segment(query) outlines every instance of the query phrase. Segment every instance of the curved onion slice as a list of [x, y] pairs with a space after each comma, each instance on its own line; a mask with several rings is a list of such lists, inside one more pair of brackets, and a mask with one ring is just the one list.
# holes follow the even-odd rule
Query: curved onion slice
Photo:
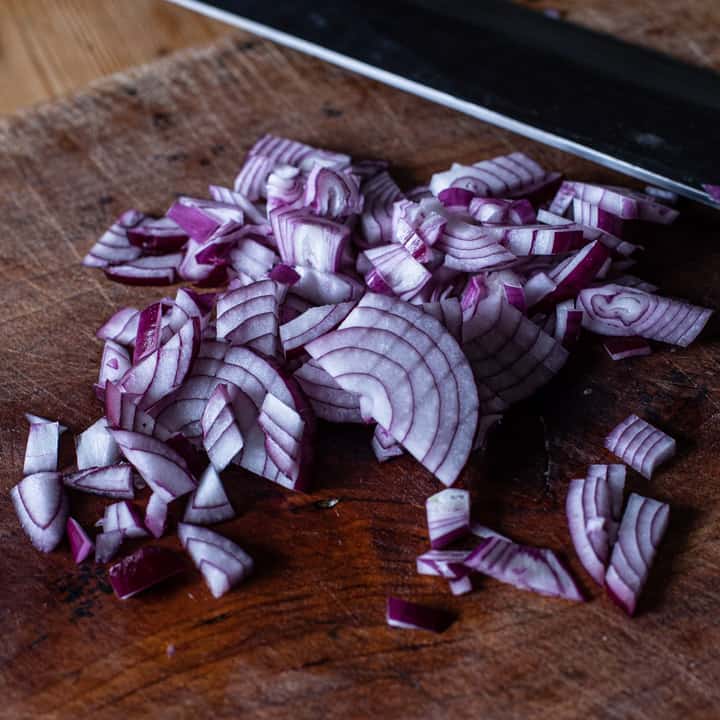
[[[467, 460], [476, 430], [478, 407], [475, 385], [466, 359], [456, 342], [439, 322], [417, 308], [394, 298], [367, 293], [338, 329], [306, 345], [306, 350], [325, 371], [329, 373], [342, 388], [363, 397], [374, 420], [383, 427], [409, 452], [446, 485], [453, 483]], [[438, 391], [442, 381], [443, 393]]]
[[335, 304], [359, 298], [364, 293], [364, 286], [353, 277], [339, 273], [326, 273], [311, 268], [299, 267], [294, 268], [300, 277], [292, 286], [292, 293], [316, 305]]
[[116, 556], [124, 540], [124, 534], [120, 529], [108, 532], [104, 532], [97, 535], [95, 541], [95, 561], [99, 563], [104, 563], [108, 562]]
[[117, 597], [122, 600], [126, 599], [163, 581], [183, 571], [185, 566], [178, 553], [163, 547], [151, 546], [145, 546], [109, 568], [108, 574], [110, 582]]
[[341, 259], [349, 240], [350, 228], [345, 225], [312, 215], [307, 209], [278, 208], [270, 213], [270, 221], [278, 246], [281, 259], [288, 264], [306, 266], [324, 272], [336, 272], [340, 270]]
[[302, 202], [305, 191], [305, 179], [299, 168], [289, 165], [280, 164], [276, 166], [273, 171], [268, 177], [265, 192], [267, 199], [267, 213], [279, 208], [297, 209], [302, 206]]
[[124, 536], [130, 538], [138, 538], [147, 536], [144, 524], [135, 506], [127, 501], [121, 501], [112, 504], [106, 507], [102, 522], [103, 532], [112, 532], [118, 530], [123, 532]]
[[268, 178], [278, 163], [274, 158], [261, 155], [251, 155], [246, 160], [239, 172], [234, 181], [234, 191], [247, 197], [249, 201], [254, 202], [265, 196], [266, 189], [266, 185]]
[[342, 389], [329, 374], [314, 361], [310, 359], [295, 371], [294, 376], [310, 403], [317, 417], [330, 422], [345, 423], [362, 423], [363, 419], [360, 411], [359, 398], [357, 394]]
[[129, 308], [123, 308], [113, 314], [96, 333], [96, 337], [102, 340], [109, 341], [114, 341], [123, 346], [131, 346], [135, 340], [140, 313], [137, 309], [128, 307]]
[[396, 202], [403, 199], [403, 194], [388, 172], [383, 170], [370, 179], [362, 183], [361, 190], [364, 197], [364, 207], [361, 216], [361, 224], [364, 242], [362, 246], [366, 248], [393, 242], [393, 207]]
[[478, 384], [478, 392], [484, 413], [490, 413], [504, 410], [514, 403], [526, 398], [551, 379], [564, 365], [568, 356], [567, 351], [555, 340], [508, 302], [498, 293], [493, 293], [477, 303], [472, 315], [465, 318], [463, 326], [463, 347]]
[[225, 339], [233, 345], [246, 345], [268, 356], [276, 356], [279, 351], [278, 329], [279, 325], [279, 306], [285, 291], [285, 287], [269, 279], [266, 279], [228, 291], [219, 297], [217, 303], [217, 339]]
[[376, 425], [371, 443], [371, 446], [377, 460], [382, 463], [395, 457], [403, 455], [403, 450], [386, 430], [379, 425]]
[[469, 272], [474, 272], [504, 267], [516, 263], [516, 257], [506, 248], [502, 246], [486, 228], [477, 226], [451, 216], [448, 220], [444, 231], [436, 245], [437, 249], [446, 253], [445, 264], [448, 268]]
[[132, 363], [136, 364], [157, 350], [160, 346], [163, 314], [163, 306], [161, 302], [157, 302], [150, 305], [143, 309], [140, 313], [134, 347]]
[[265, 434], [265, 447], [267, 454], [266, 466], [261, 475], [289, 489], [304, 490], [307, 486], [307, 468], [310, 448], [306, 434], [306, 424], [299, 413], [269, 392], [265, 396], [258, 419], [258, 423]]
[[98, 467], [88, 467], [77, 472], [63, 475], [63, 483], [68, 487], [75, 490], [108, 497], [122, 499], [134, 499], [134, 490], [132, 478], [132, 470], [129, 464], [121, 464]]
[[278, 262], [279, 258], [275, 252], [261, 243], [247, 236], [238, 242], [238, 246], [230, 251], [230, 264], [233, 270], [238, 273], [243, 273], [254, 280], [260, 280], [267, 277], [271, 272], [274, 265]]
[[234, 204], [196, 198], [185, 196], [180, 196], [167, 212], [167, 216], [180, 226], [194, 241], [203, 244], [224, 225], [232, 225], [236, 227], [243, 224], [244, 214], [241, 208]]
[[514, 200], [479, 197], [472, 197], [467, 207], [470, 214], [478, 221], [484, 223], [522, 225], [531, 225], [537, 221], [536, 213], [531, 203], [525, 199]]
[[388, 245], [376, 246], [365, 251], [364, 255], [373, 268], [365, 275], [366, 284], [371, 291], [383, 294], [393, 294], [402, 299], [408, 301], [416, 297], [429, 280], [431, 276], [427, 269], [412, 256], [404, 246], [395, 243]]
[[471, 551], [467, 550], [430, 550], [421, 555], [416, 558], [416, 565], [418, 574], [426, 575], [439, 576], [449, 580], [458, 580], [467, 576], [470, 570], [464, 563]]
[[396, 597], [388, 597], [386, 608], [386, 621], [389, 626], [398, 628], [426, 630], [438, 633], [443, 632], [452, 624], [454, 617], [445, 611], [410, 602]]
[[549, 255], [566, 253], [579, 248], [585, 244], [582, 231], [574, 226], [560, 225], [526, 225], [522, 226], [500, 226], [488, 228], [489, 234], [504, 245], [516, 256], [541, 255]]
[[470, 495], [467, 490], [448, 488], [429, 497], [426, 501], [426, 512], [429, 537], [432, 549], [440, 549], [468, 533], [470, 520]]
[[345, 318], [356, 304], [353, 300], [348, 302], [331, 305], [325, 305], [311, 308], [292, 320], [280, 326], [279, 330], [280, 338], [285, 353], [301, 348], [307, 343], [337, 327]]
[[23, 529], [37, 549], [46, 553], [52, 551], [62, 539], [68, 514], [68, 501], [61, 482], [61, 475], [56, 472], [39, 472], [26, 477], [12, 489], [10, 493], [14, 508]]
[[139, 257], [141, 253], [141, 249], [130, 244], [128, 237], [128, 230], [138, 225], [144, 218], [143, 214], [135, 210], [128, 210], [120, 216], [92, 247], [81, 263], [86, 266], [102, 268], [131, 261]]
[[631, 467], [648, 479], [651, 479], [654, 472], [657, 467], [675, 455], [676, 447], [675, 440], [644, 420], [633, 414], [627, 418], [612, 430], [605, 441], [605, 447]]
[[201, 425], [203, 433], [203, 445], [213, 466], [219, 471], [224, 470], [243, 448], [244, 443], [242, 435], [236, 423], [232, 407], [232, 400], [226, 384], [218, 384], [209, 397], [201, 419]]
[[680, 301], [659, 296], [638, 289], [609, 284], [603, 286], [585, 289], [579, 294], [578, 305], [584, 310], [583, 327], [602, 335], [621, 336], [637, 336], [686, 347], [700, 334], [713, 311]]
[[616, 537], [621, 515], [625, 478], [625, 467], [621, 465], [596, 465], [591, 467], [586, 478], [572, 480], [569, 487], [566, 502], [566, 512], [572, 541], [579, 558], [589, 574], [599, 584], [603, 586], [606, 568], [612, 545]]
[[165, 532], [167, 521], [168, 506], [158, 494], [152, 493], [147, 504], [145, 513], [144, 524], [148, 531], [156, 538], [161, 537]]
[[165, 255], [140, 257], [132, 261], [119, 265], [115, 265], [104, 268], [105, 274], [109, 279], [130, 285], [168, 285], [174, 283], [183, 259], [182, 253], [174, 253]]
[[471, 569], [523, 590], [531, 591], [543, 595], [582, 602], [584, 599], [573, 578], [552, 550], [520, 545], [499, 537], [489, 537], [482, 540], [466, 559], [465, 564]]
[[213, 465], [209, 465], [201, 477], [197, 489], [191, 494], [184, 513], [183, 522], [198, 525], [204, 525], [222, 522], [235, 517], [235, 512], [228, 498], [220, 478]]
[[311, 170], [307, 178], [304, 195], [303, 204], [318, 215], [331, 218], [340, 218], [362, 212], [363, 206], [363, 197], [360, 193], [358, 181], [354, 175], [346, 171], [339, 171], [316, 164]]
[[427, 303], [423, 303], [422, 307], [423, 311], [434, 317], [443, 324], [448, 331], [458, 342], [461, 340], [462, 326], [462, 310], [460, 305], [460, 301], [456, 298], [447, 298], [438, 301]]
[[236, 205], [242, 209], [245, 221], [258, 225], [262, 225], [265, 221], [265, 217], [252, 203], [249, 198], [239, 192], [224, 187], [213, 185], [209, 185], [209, 193], [212, 199], [217, 202], [227, 204]]
[[134, 467], [143, 479], [159, 497], [168, 503], [178, 497], [194, 490], [196, 483], [189, 471], [186, 462], [179, 454], [157, 439], [126, 430], [111, 430], [112, 434], [123, 454]]
[[603, 343], [604, 348], [613, 361], [617, 361], [633, 357], [640, 357], [652, 354], [652, 349], [648, 343], [642, 338], [630, 336], [628, 337], [615, 337], [606, 339]]
[[72, 556], [75, 563], [78, 564], [82, 563], [94, 549], [94, 545], [92, 541], [80, 524], [74, 518], [68, 517], [66, 525], [66, 532], [70, 546]]
[[178, 523], [178, 535], [182, 544], [203, 576], [214, 598], [219, 598], [251, 573], [253, 569], [253, 559], [235, 543], [211, 530], [186, 523]]
[[37, 473], [46, 472], [52, 472], [57, 471], [59, 438], [60, 434], [59, 423], [50, 421], [39, 423], [30, 423], [25, 452], [23, 474], [27, 476]]
[[638, 598], [645, 584], [659, 545], [667, 528], [669, 516], [669, 505], [632, 493], [629, 498], [627, 506], [622, 518], [617, 541], [614, 546], [605, 578], [606, 589], [612, 600], [632, 616], [635, 612]]
[[156, 218], [146, 217], [138, 224], [127, 230], [127, 236], [130, 244], [139, 247], [146, 252], [157, 253], [172, 252], [182, 249], [188, 238], [187, 233], [183, 231], [175, 221], [168, 217]]

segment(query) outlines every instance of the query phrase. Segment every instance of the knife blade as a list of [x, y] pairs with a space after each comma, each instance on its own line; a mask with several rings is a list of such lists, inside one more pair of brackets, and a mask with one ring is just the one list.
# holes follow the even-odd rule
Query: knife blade
[[659, 53], [499, 0], [470, 3], [460, 0], [349, 0], [341, 3], [323, 0], [169, 0], [178, 4], [387, 84], [701, 202], [712, 204], [701, 185], [720, 181], [720, 74], [683, 63]]

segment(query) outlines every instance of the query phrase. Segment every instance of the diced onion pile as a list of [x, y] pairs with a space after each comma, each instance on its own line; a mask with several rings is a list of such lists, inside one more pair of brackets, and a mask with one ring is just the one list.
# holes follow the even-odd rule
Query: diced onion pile
[[[627, 273], [642, 248], [622, 236], [631, 222], [671, 223], [677, 215], [672, 195], [651, 188], [645, 193], [566, 180], [520, 152], [434, 173], [428, 185], [403, 193], [382, 161], [362, 160], [267, 134], [254, 145], [231, 187], [210, 185], [210, 199], [180, 196], [160, 219], [132, 209], [123, 213], [92, 247], [83, 262], [126, 284], [167, 285], [183, 280], [210, 291], [182, 288], [142, 309], [120, 308], [96, 333], [104, 344], [95, 391], [104, 413], [76, 438], [76, 467], [58, 471], [58, 443], [64, 426], [31, 414], [23, 480], [10, 493], [21, 524], [37, 549], [50, 553], [67, 533], [74, 561], [83, 562], [94, 549], [97, 562], [109, 562], [129, 539], [162, 536], [168, 529], [168, 504], [185, 502], [183, 521], [172, 529], [216, 598], [252, 573], [253, 560], [232, 541], [202, 526], [230, 520], [235, 516], [220, 475], [234, 464], [293, 491], [311, 488], [317, 420], [373, 424], [372, 449], [380, 462], [408, 453], [447, 487], [426, 500], [430, 550], [417, 558], [417, 572], [446, 579], [453, 595], [471, 591], [473, 572], [543, 595], [579, 601], [584, 597], [558, 553], [520, 544], [472, 522], [470, 494], [454, 486], [473, 451], [483, 447], [488, 429], [508, 410], [558, 375], [583, 334], [600, 335], [613, 360], [649, 354], [652, 342], [686, 346], [699, 336], [712, 311], [656, 294], [657, 288]], [[592, 465], [585, 478], [571, 481], [566, 506], [571, 537], [582, 566], [631, 615], [668, 522], [668, 505], [632, 493], [623, 513], [625, 465]], [[647, 478], [675, 452], [674, 440], [633, 414], [607, 436], [607, 448]], [[117, 596], [124, 599], [182, 571], [185, 565], [176, 551], [149, 545], [118, 561], [108, 572]], [[395, 627], [443, 630], [453, 620], [445, 612], [389, 597], [386, 621]], [[111, 498], [94, 540], [69, 513], [69, 492], [91, 493]], [[146, 486], [150, 495], [143, 514], [133, 502], [137, 489]], [[475, 546], [457, 549], [469, 537]]]

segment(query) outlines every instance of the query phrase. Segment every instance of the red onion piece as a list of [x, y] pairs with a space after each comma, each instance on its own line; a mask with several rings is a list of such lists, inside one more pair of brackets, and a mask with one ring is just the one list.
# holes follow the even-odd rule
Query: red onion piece
[[404, 197], [396, 183], [386, 171], [382, 171], [361, 184], [361, 191], [364, 197], [364, 207], [360, 218], [363, 236], [363, 249], [393, 242], [393, 233], [392, 220], [394, 203], [400, 200]]
[[479, 197], [473, 197], [468, 206], [469, 213], [479, 222], [506, 225], [531, 225], [537, 221], [536, 213], [531, 203], [527, 199], [514, 200]]
[[713, 311], [676, 300], [644, 292], [638, 289], [608, 284], [603, 286], [587, 288], [579, 294], [578, 305], [584, 310], [583, 325], [588, 329], [601, 335], [620, 336], [639, 336], [648, 339], [686, 347], [700, 334]]
[[260, 280], [267, 277], [271, 272], [273, 267], [280, 259], [272, 249], [251, 238], [247, 237], [238, 242], [238, 246], [230, 251], [230, 264], [233, 270], [239, 274], [243, 273], [253, 280]]
[[579, 339], [582, 327], [583, 311], [576, 308], [574, 300], [568, 300], [558, 304], [555, 309], [555, 315], [554, 338], [566, 348], [570, 349], [575, 346]]
[[265, 221], [265, 217], [252, 203], [246, 196], [239, 192], [224, 187], [213, 185], [209, 185], [209, 194], [214, 201], [222, 203], [235, 205], [241, 208], [245, 220], [253, 224], [262, 225]]
[[429, 497], [426, 501], [426, 509], [429, 538], [433, 549], [440, 549], [468, 533], [470, 520], [470, 495], [468, 491], [454, 488], [448, 488]]
[[102, 521], [103, 532], [112, 532], [118, 530], [123, 532], [124, 536], [130, 538], [139, 538], [147, 536], [144, 524], [135, 506], [131, 503], [127, 501], [122, 501], [112, 504], [106, 507], [104, 517]]
[[175, 221], [168, 217], [156, 218], [145, 217], [140, 223], [127, 230], [127, 236], [130, 244], [140, 248], [147, 253], [161, 253], [177, 251], [181, 249], [188, 240], [188, 236]]
[[203, 435], [203, 445], [213, 466], [219, 471], [225, 469], [230, 463], [242, 450], [244, 444], [243, 437], [236, 423], [232, 407], [232, 400], [227, 384], [218, 384], [209, 397], [201, 419], [201, 424]]
[[136, 309], [127, 307], [119, 310], [96, 332], [96, 337], [102, 340], [109, 341], [114, 341], [119, 344], [125, 346], [130, 346], [134, 344], [140, 312]]
[[208, 286], [221, 284], [226, 281], [230, 253], [236, 245], [245, 235], [245, 229], [233, 221], [220, 226], [206, 241], [191, 239], [186, 246], [184, 258], [178, 268], [180, 278]]
[[191, 494], [184, 513], [183, 522], [198, 525], [204, 525], [217, 523], [232, 519], [236, 514], [229, 500], [217, 471], [213, 466], [209, 465], [201, 477], [197, 489]]
[[269, 176], [272, 172], [278, 163], [274, 158], [268, 157], [261, 155], [250, 155], [246, 160], [239, 172], [234, 181], [234, 191], [243, 195], [248, 198], [251, 202], [255, 202], [265, 195], [266, 184]]
[[109, 579], [116, 596], [122, 601], [176, 575], [184, 570], [184, 565], [178, 553], [163, 547], [151, 546], [146, 546], [129, 555], [111, 567], [108, 572]]
[[573, 578], [552, 550], [525, 546], [497, 537], [490, 537], [482, 540], [466, 559], [465, 564], [471, 569], [523, 590], [531, 591], [543, 595], [582, 602], [584, 599]]
[[447, 219], [441, 214], [431, 211], [426, 211], [419, 205], [403, 198], [394, 203], [392, 221], [392, 233], [394, 242], [402, 244], [416, 260], [425, 263], [430, 261], [432, 257], [431, 248], [441, 236], [447, 224]]
[[371, 443], [371, 446], [377, 460], [382, 463], [396, 457], [403, 455], [403, 450], [386, 430], [379, 425], [376, 425]]
[[630, 336], [631, 337], [620, 337], [608, 338], [603, 342], [603, 346], [611, 358], [616, 361], [633, 357], [640, 357], [652, 354], [652, 349], [648, 343], [642, 338]]
[[163, 310], [162, 303], [158, 302], [148, 306], [140, 312], [133, 353], [132, 363], [136, 364], [156, 351], [159, 347], [161, 343], [161, 337]]
[[516, 256], [563, 254], [577, 249], [585, 245], [582, 231], [574, 226], [560, 225], [541, 225], [507, 226], [500, 225], [487, 228], [490, 235], [507, 247]]
[[625, 477], [625, 469], [623, 465], [599, 466], [591, 466], [587, 478], [571, 480], [566, 501], [566, 510], [571, 537], [577, 554], [583, 565], [592, 578], [600, 585], [604, 584], [605, 572], [612, 545], [616, 537], [621, 514]]
[[[49, 419], [30, 413], [25, 412], [24, 415], [25, 418], [29, 424], [39, 424], [50, 423], [55, 422]], [[68, 430], [67, 426], [58, 423], [58, 428], [60, 436], [61, 435]]]
[[443, 234], [436, 244], [437, 249], [446, 252], [445, 265], [449, 268], [467, 272], [474, 272], [505, 267], [516, 262], [516, 257], [509, 250], [502, 246], [490, 232], [488, 228], [476, 226], [457, 218], [450, 216], [445, 227]]
[[284, 264], [278, 264], [273, 268], [269, 274], [269, 277], [276, 282], [290, 286], [292, 286], [300, 280], [301, 276], [294, 268]]
[[[456, 209], [460, 209], [467, 212], [472, 201], [476, 196], [474, 192], [457, 187], [449, 187], [437, 193], [437, 199], [446, 207]], [[423, 194], [424, 197], [432, 197], [432, 193], [427, 186], [427, 191], [428, 195]]]
[[456, 298], [448, 298], [433, 302], [423, 303], [422, 307], [423, 311], [435, 318], [442, 323], [454, 339], [460, 342], [462, 330], [462, 310], [460, 305], [460, 301]]
[[380, 173], [388, 168], [389, 164], [386, 160], [378, 159], [365, 159], [353, 161], [349, 168], [351, 172], [362, 180], [368, 180]]
[[277, 240], [281, 260], [287, 264], [306, 266], [322, 272], [336, 272], [340, 270], [341, 258], [349, 241], [350, 231], [348, 226], [327, 219], [314, 216], [306, 209], [279, 208], [270, 212], [270, 222]]
[[132, 478], [132, 470], [129, 464], [121, 464], [98, 467], [88, 467], [77, 472], [62, 475], [65, 486], [75, 490], [102, 496], [121, 499], [134, 499], [134, 490]]
[[394, 243], [389, 245], [376, 246], [365, 251], [365, 256], [372, 266], [365, 278], [367, 286], [371, 291], [383, 294], [393, 294], [403, 300], [409, 301], [418, 295], [431, 276], [427, 269], [420, 263], [401, 245]]
[[309, 171], [316, 163], [324, 166], [343, 168], [350, 166], [351, 159], [348, 155], [314, 147], [287, 138], [266, 134], [259, 139], [249, 151], [249, 157], [262, 156], [271, 159], [277, 163], [294, 165], [304, 171]]
[[268, 356], [276, 356], [279, 352], [279, 306], [284, 296], [285, 288], [269, 278], [231, 290], [220, 296], [217, 303], [217, 338], [227, 340], [233, 345], [246, 345]]
[[267, 456], [266, 464], [261, 475], [287, 488], [301, 491], [306, 489], [308, 481], [307, 474], [310, 448], [306, 434], [306, 424], [298, 411], [270, 393], [266, 393], [257, 422], [265, 434], [265, 448]]
[[141, 286], [150, 285], [168, 285], [174, 283], [183, 258], [182, 252], [158, 256], [145, 256], [121, 265], [115, 265], [104, 268], [107, 278], [124, 284]]
[[454, 580], [449, 580], [448, 585], [451, 592], [454, 596], [458, 596], [466, 594], [473, 590], [472, 578], [468, 576]]
[[241, 208], [234, 204], [184, 196], [180, 196], [167, 212], [167, 216], [175, 222], [195, 241], [202, 244], [207, 242], [222, 226], [227, 225], [237, 227], [243, 224], [244, 214]]
[[35, 547], [42, 552], [51, 552], [59, 543], [63, 536], [68, 515], [68, 500], [61, 483], [60, 474], [56, 472], [40, 472], [27, 476], [10, 491], [14, 508], [23, 529]]
[[214, 598], [219, 598], [233, 587], [239, 583], [253, 571], [253, 559], [235, 543], [211, 530], [186, 523], [178, 523], [178, 535], [182, 544], [203, 576]]
[[92, 541], [80, 524], [74, 518], [68, 517], [66, 525], [66, 532], [70, 546], [73, 559], [76, 564], [82, 563], [94, 549], [94, 545]]
[[320, 216], [332, 218], [340, 218], [362, 212], [363, 206], [363, 197], [360, 193], [359, 183], [355, 176], [346, 171], [339, 171], [316, 164], [311, 170], [307, 178], [303, 203], [307, 207]]
[[143, 479], [160, 498], [168, 502], [195, 489], [196, 483], [189, 471], [186, 462], [179, 454], [157, 439], [134, 432], [123, 430], [111, 430], [112, 434], [123, 454], [134, 467]]
[[573, 198], [572, 211], [573, 218], [576, 223], [598, 229], [609, 235], [620, 238], [624, 235], [624, 229], [625, 221], [621, 218], [595, 205], [582, 200], [578, 198]]
[[104, 563], [108, 562], [116, 556], [120, 549], [125, 537], [123, 531], [118, 530], [108, 532], [104, 532], [97, 535], [95, 541], [95, 561], [98, 563]]
[[279, 331], [280, 338], [285, 354], [302, 347], [307, 343], [337, 327], [345, 318], [355, 305], [354, 300], [334, 305], [325, 305], [311, 308], [289, 322], [280, 326]]
[[492, 413], [505, 410], [511, 405], [530, 396], [540, 387], [547, 383], [565, 364], [568, 354], [561, 344], [547, 334], [502, 297], [499, 293], [493, 293], [478, 302], [472, 314], [466, 317], [463, 324], [463, 348], [477, 381], [479, 397], [484, 413]]
[[152, 493], [147, 504], [145, 513], [144, 524], [147, 529], [155, 538], [159, 538], [164, 534], [167, 523], [167, 518], [168, 506], [158, 494]]
[[292, 293], [316, 305], [335, 304], [359, 298], [364, 293], [364, 286], [353, 277], [339, 273], [325, 273], [311, 268], [299, 267], [294, 268], [300, 277], [292, 286]]
[[59, 422], [30, 423], [25, 452], [23, 474], [27, 476], [44, 472], [53, 472], [57, 470], [59, 437], [60, 435]]
[[128, 239], [128, 230], [138, 225], [144, 218], [143, 214], [135, 210], [128, 210], [120, 216], [93, 246], [83, 260], [82, 264], [89, 267], [98, 267], [102, 268], [131, 261], [139, 257], [141, 253], [141, 249], [131, 245]]
[[288, 165], [277, 165], [268, 177], [265, 192], [267, 199], [267, 213], [279, 208], [296, 209], [302, 207], [305, 190], [305, 179], [299, 168]]
[[612, 430], [605, 441], [605, 447], [631, 467], [649, 480], [657, 467], [671, 458], [675, 455], [676, 445], [675, 440], [644, 420], [633, 414], [627, 418]]
[[[306, 345], [306, 350], [325, 371], [345, 390], [364, 397], [374, 420], [383, 427], [409, 452], [446, 485], [452, 485], [468, 458], [477, 424], [477, 393], [467, 360], [456, 342], [439, 322], [417, 308], [394, 298], [367, 293], [338, 329]], [[441, 377], [443, 388], [442, 398], [438, 389]]]
[[95, 388], [96, 393], [101, 400], [104, 400], [104, 390], [107, 381], [116, 382], [122, 378], [131, 366], [130, 353], [124, 347], [113, 341], [106, 341], [103, 350], [98, 378]]
[[440, 633], [447, 629], [454, 620], [453, 616], [445, 611], [410, 602], [396, 597], [387, 597], [386, 620], [388, 625], [395, 628], [425, 630]]
[[618, 538], [614, 546], [605, 579], [605, 586], [611, 598], [631, 616], [635, 613], [638, 598], [645, 584], [660, 543], [667, 528], [669, 516], [669, 505], [634, 493], [630, 497], [620, 526]]
[[294, 376], [310, 403], [317, 417], [330, 422], [343, 423], [362, 423], [363, 419], [360, 411], [358, 395], [342, 389], [328, 373], [313, 360], [309, 360], [294, 372]]
[[465, 550], [431, 550], [424, 553], [416, 558], [416, 565], [418, 574], [426, 575], [439, 576], [449, 580], [457, 580], [467, 576], [471, 570], [464, 563], [471, 551]]

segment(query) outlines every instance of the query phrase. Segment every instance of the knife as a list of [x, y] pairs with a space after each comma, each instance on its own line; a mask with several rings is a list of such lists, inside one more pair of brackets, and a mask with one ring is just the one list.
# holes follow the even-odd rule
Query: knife
[[720, 74], [681, 62], [660, 53], [558, 20], [502, 0], [485, 0], [473, 3], [462, 0], [347, 0], [341, 3], [325, 0], [169, 0], [180, 5], [387, 84], [701, 202], [713, 204], [701, 185], [720, 183]]

